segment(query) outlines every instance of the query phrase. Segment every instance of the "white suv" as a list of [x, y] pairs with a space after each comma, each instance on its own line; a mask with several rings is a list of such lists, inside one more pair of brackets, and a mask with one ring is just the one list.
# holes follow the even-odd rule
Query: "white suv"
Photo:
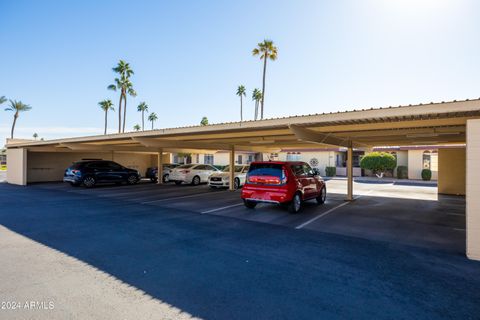
[[174, 182], [178, 185], [185, 183], [190, 183], [193, 185], [198, 185], [201, 183], [207, 182], [210, 175], [214, 173], [221, 172], [216, 168], [207, 164], [185, 164], [172, 169], [169, 175], [169, 180]]

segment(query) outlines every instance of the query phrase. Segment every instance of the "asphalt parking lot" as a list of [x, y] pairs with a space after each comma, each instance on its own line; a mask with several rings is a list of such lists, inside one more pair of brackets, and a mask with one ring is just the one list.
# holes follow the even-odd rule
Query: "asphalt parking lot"
[[465, 245], [465, 197], [447, 196], [437, 197], [436, 187], [431, 186], [386, 183], [374, 183], [362, 181], [354, 183], [356, 200], [350, 204], [344, 201], [346, 190], [346, 181], [341, 179], [327, 180], [328, 195], [326, 203], [320, 206], [314, 201], [306, 202], [301, 213], [292, 215], [280, 206], [268, 204], [260, 204], [253, 210], [245, 208], [240, 198], [240, 191], [233, 192], [223, 189], [211, 189], [206, 185], [196, 186], [184, 185], [178, 186], [172, 183], [161, 185], [152, 184], [146, 181], [134, 186], [119, 186], [103, 185], [93, 189], [75, 188], [63, 183], [47, 184], [39, 184], [31, 187], [109, 199], [111, 202], [124, 201], [142, 206], [150, 206], [192, 212], [199, 214], [207, 214], [277, 225], [297, 229], [306, 229], [364, 238], [368, 239], [463, 253]]
[[[437, 197], [435, 187], [355, 183], [357, 198], [353, 203], [343, 202], [345, 181], [331, 179], [328, 183], [329, 196], [325, 206], [307, 203], [302, 213], [293, 216], [278, 206], [260, 204], [254, 211], [243, 208], [237, 192], [211, 190], [206, 187], [142, 184], [134, 186], [102, 186], [93, 189], [75, 188], [59, 183], [33, 185], [24, 187], [0, 184], [0, 240], [0, 261], [7, 261], [0, 276], [0, 297], [4, 300], [41, 299], [55, 301], [56, 309], [42, 312], [45, 319], [81, 318], [158, 318], [159, 314], [168, 318], [248, 319], [377, 318], [381, 319], [404, 318], [476, 318], [480, 311], [480, 263], [466, 260], [463, 251], [465, 233], [464, 198], [457, 197]], [[7, 318], [39, 318], [37, 313], [24, 311], [6, 313]]]

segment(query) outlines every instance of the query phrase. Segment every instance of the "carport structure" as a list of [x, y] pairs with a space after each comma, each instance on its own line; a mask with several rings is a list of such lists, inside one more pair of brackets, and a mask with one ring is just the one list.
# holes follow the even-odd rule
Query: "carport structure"
[[[24, 185], [31, 181], [32, 170], [45, 181], [60, 180], [65, 164], [58, 160], [66, 154], [93, 154], [98, 153], [156, 155], [160, 171], [164, 160], [162, 154], [172, 152], [210, 153], [220, 150], [228, 150], [230, 154], [230, 168], [234, 168], [235, 151], [244, 151], [268, 153], [290, 148], [315, 149], [326, 147], [339, 146], [348, 148], [347, 174], [348, 185], [347, 200], [353, 200], [353, 180], [352, 153], [354, 148], [367, 150], [377, 146], [438, 145], [465, 144], [465, 149], [442, 149], [439, 153], [439, 168], [438, 184], [440, 193], [466, 195], [467, 256], [480, 261], [480, 99], [468, 100], [350, 111], [280, 118], [257, 121], [236, 122], [210, 125], [174, 128], [147, 131], [43, 141], [8, 141], [7, 148], [8, 174], [7, 179], [9, 183]], [[35, 169], [35, 154], [43, 154], [43, 164], [47, 159], [61, 167], [61, 171]], [[230, 173], [230, 186], [233, 190], [233, 169]]]

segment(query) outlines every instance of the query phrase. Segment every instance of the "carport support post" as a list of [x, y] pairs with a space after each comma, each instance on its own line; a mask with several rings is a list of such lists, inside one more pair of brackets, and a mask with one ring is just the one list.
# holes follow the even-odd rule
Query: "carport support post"
[[232, 144], [230, 151], [229, 164], [229, 189], [230, 191], [234, 191], [234, 183], [235, 175], [234, 177], [235, 167], [235, 148]]
[[346, 201], [353, 201], [353, 149], [352, 144], [353, 143], [349, 142], [349, 146], [347, 150], [347, 196]]
[[466, 129], [466, 253], [468, 258], [474, 260], [480, 260], [480, 183], [480, 119], [473, 119], [471, 120], [467, 120]]
[[161, 147], [158, 151], [157, 170], [158, 175], [157, 184], [163, 184], [163, 150]]

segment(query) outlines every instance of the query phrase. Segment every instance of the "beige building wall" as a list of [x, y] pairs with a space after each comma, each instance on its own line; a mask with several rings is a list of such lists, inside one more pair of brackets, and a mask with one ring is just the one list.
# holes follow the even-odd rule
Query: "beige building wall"
[[[308, 163], [313, 167], [318, 169], [321, 175], [325, 175], [325, 167], [330, 166], [335, 166], [335, 159], [336, 151], [314, 151], [308, 152], [299, 152], [297, 156], [298, 161], [302, 161]], [[288, 152], [279, 152], [278, 155], [278, 161], [285, 161], [289, 160], [288, 156]], [[268, 153], [267, 158], [268, 160]]]
[[438, 193], [442, 194], [465, 195], [466, 187], [466, 150], [462, 148], [460, 149], [439, 149], [438, 156]]
[[467, 120], [467, 135], [466, 158], [466, 224], [467, 246], [467, 256], [471, 259], [480, 260], [480, 119]]
[[[423, 154], [425, 150], [408, 150], [408, 179], [422, 179], [421, 174], [423, 167]], [[431, 157], [431, 162], [432, 180], [438, 180], [438, 157], [436, 154]]]
[[148, 167], [157, 165], [157, 155], [132, 153], [108, 152], [109, 153], [62, 152], [31, 152], [28, 154], [27, 173], [27, 183], [37, 182], [62, 181], [65, 169], [74, 162], [83, 159], [97, 159], [112, 160], [126, 167], [138, 170], [143, 177]]
[[404, 150], [401, 150], [396, 152], [397, 156], [397, 166], [408, 166], [408, 151]]
[[27, 185], [27, 149], [7, 149], [7, 182], [12, 184], [21, 185]]
[[[229, 153], [227, 152], [218, 152], [214, 154], [214, 165], [220, 165], [222, 166], [229, 165]], [[242, 163], [240, 164], [247, 164], [249, 153], [240, 152], [239, 153], [235, 153], [235, 164], [238, 164], [238, 156], [242, 156]]]

